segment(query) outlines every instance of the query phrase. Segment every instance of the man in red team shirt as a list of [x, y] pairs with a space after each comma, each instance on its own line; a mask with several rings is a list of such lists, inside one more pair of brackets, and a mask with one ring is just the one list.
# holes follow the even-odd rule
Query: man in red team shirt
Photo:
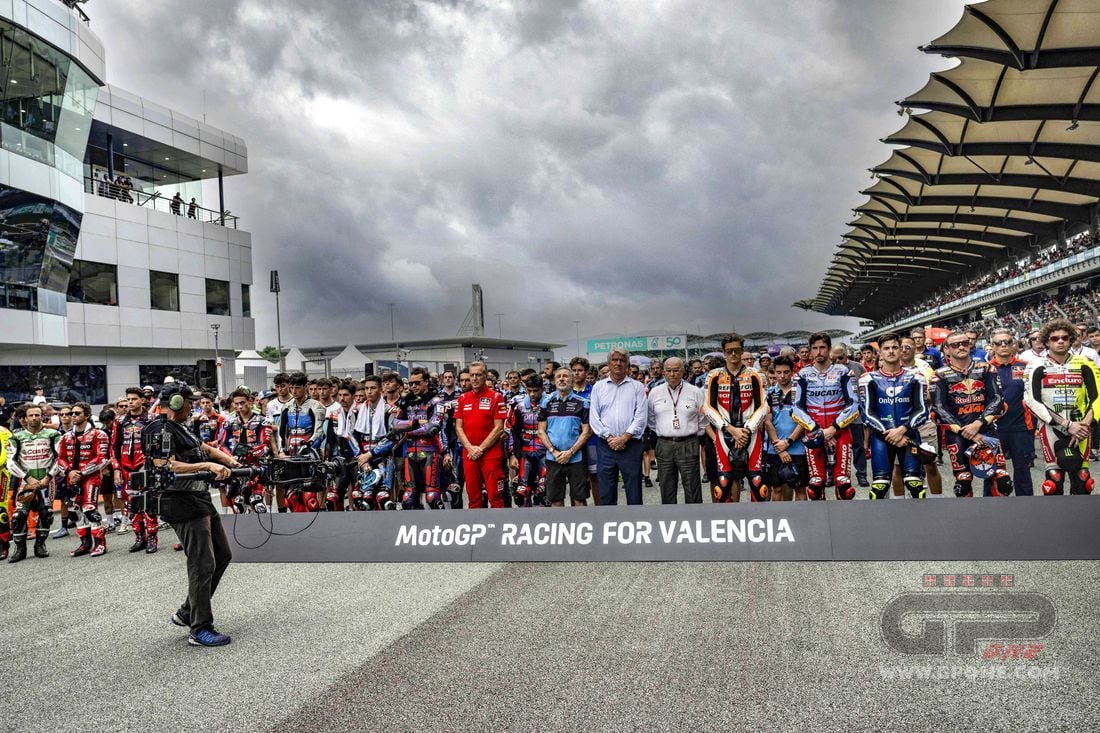
[[507, 405], [502, 394], [486, 387], [487, 370], [483, 362], [472, 362], [469, 367], [471, 390], [461, 395], [458, 400], [455, 424], [456, 434], [463, 447], [463, 467], [469, 504], [469, 508], [483, 508], [481, 492], [484, 486], [491, 508], [504, 508], [502, 489], [504, 478], [502, 461], [503, 455], [500, 439], [504, 431], [504, 422], [507, 415]]

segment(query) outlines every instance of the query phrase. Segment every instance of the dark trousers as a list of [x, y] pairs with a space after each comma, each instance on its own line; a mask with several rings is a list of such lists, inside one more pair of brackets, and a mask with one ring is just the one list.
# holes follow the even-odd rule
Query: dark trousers
[[[1006, 457], [1012, 464], [1014, 490], [1017, 496], [1033, 496], [1033, 482], [1031, 474], [1031, 464], [1035, 457], [1034, 442], [1034, 434], [1029, 431], [1004, 431], [999, 433], [1002, 449]], [[985, 494], [989, 493], [988, 485]]]
[[867, 468], [868, 458], [867, 453], [864, 447], [864, 425], [860, 423], [851, 424], [853, 457], [853, 464], [856, 472], [857, 482], [862, 484], [867, 482]]
[[211, 599], [232, 557], [231, 549], [219, 515], [202, 517], [172, 525], [181, 543], [187, 559], [188, 595], [180, 609], [182, 615], [191, 617], [191, 631], [196, 632], [204, 628], [212, 628], [213, 622]]
[[597, 444], [598, 477], [601, 505], [618, 505], [618, 481], [621, 474], [628, 505], [642, 505], [642, 475], [641, 464], [643, 448], [642, 441], [632, 437], [622, 451], [613, 451], [601, 437]]
[[699, 465], [698, 442], [696, 438], [680, 441], [659, 437], [656, 444], [657, 475], [663, 504], [677, 504], [678, 483], [682, 482], [684, 489], [684, 502], [689, 504], [702, 502]]

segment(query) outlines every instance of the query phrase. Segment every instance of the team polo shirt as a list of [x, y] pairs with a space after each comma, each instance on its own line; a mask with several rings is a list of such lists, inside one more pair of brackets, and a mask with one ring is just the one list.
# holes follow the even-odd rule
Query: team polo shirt
[[[557, 391], [543, 398], [539, 414], [539, 421], [547, 423], [546, 433], [557, 450], [566, 450], [572, 446], [580, 435], [584, 426], [589, 421], [589, 404], [572, 391], [563, 399]], [[583, 460], [582, 451], [577, 451], [568, 462], [575, 463]], [[545, 460], [557, 462], [552, 453], [547, 452]]]
[[[586, 383], [585, 388], [578, 392], [574, 386], [572, 393], [582, 400], [585, 404], [586, 408], [590, 407], [591, 397], [593, 385]], [[586, 443], [586, 447], [591, 447], [594, 451], [599, 439], [595, 434], [592, 434]]]
[[[504, 397], [500, 392], [485, 388], [480, 393], [468, 392], [459, 396], [456, 418], [462, 420], [463, 429], [469, 442], [474, 445], [480, 445], [494, 429], [496, 420], [503, 420], [507, 418], [507, 404]], [[502, 451], [499, 441], [488, 449], [487, 453]]]

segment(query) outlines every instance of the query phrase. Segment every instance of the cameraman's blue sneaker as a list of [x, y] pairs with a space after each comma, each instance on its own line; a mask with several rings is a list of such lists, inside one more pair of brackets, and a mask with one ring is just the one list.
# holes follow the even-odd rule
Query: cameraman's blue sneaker
[[190, 616], [178, 610], [170, 618], [171, 623], [177, 626], [184, 627], [190, 627]]
[[226, 645], [230, 643], [231, 639], [228, 635], [222, 634], [210, 628], [205, 628], [196, 632], [192, 632], [188, 640], [189, 644], [195, 646], [205, 646], [209, 647]]

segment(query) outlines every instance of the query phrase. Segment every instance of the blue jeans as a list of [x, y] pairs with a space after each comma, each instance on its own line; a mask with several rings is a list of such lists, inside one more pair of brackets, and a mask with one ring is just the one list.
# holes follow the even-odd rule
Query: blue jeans
[[1012, 462], [1014, 493], [1019, 496], [1033, 496], [1033, 482], [1031, 474], [1031, 464], [1035, 456], [1034, 447], [1034, 436], [1032, 432], [1026, 431], [1007, 431], [999, 432], [999, 437], [1005, 457]]
[[621, 451], [614, 451], [607, 444], [606, 440], [600, 438], [597, 443], [598, 479], [601, 505], [618, 505], [618, 480], [621, 473], [628, 505], [642, 505], [642, 440], [633, 437]]

